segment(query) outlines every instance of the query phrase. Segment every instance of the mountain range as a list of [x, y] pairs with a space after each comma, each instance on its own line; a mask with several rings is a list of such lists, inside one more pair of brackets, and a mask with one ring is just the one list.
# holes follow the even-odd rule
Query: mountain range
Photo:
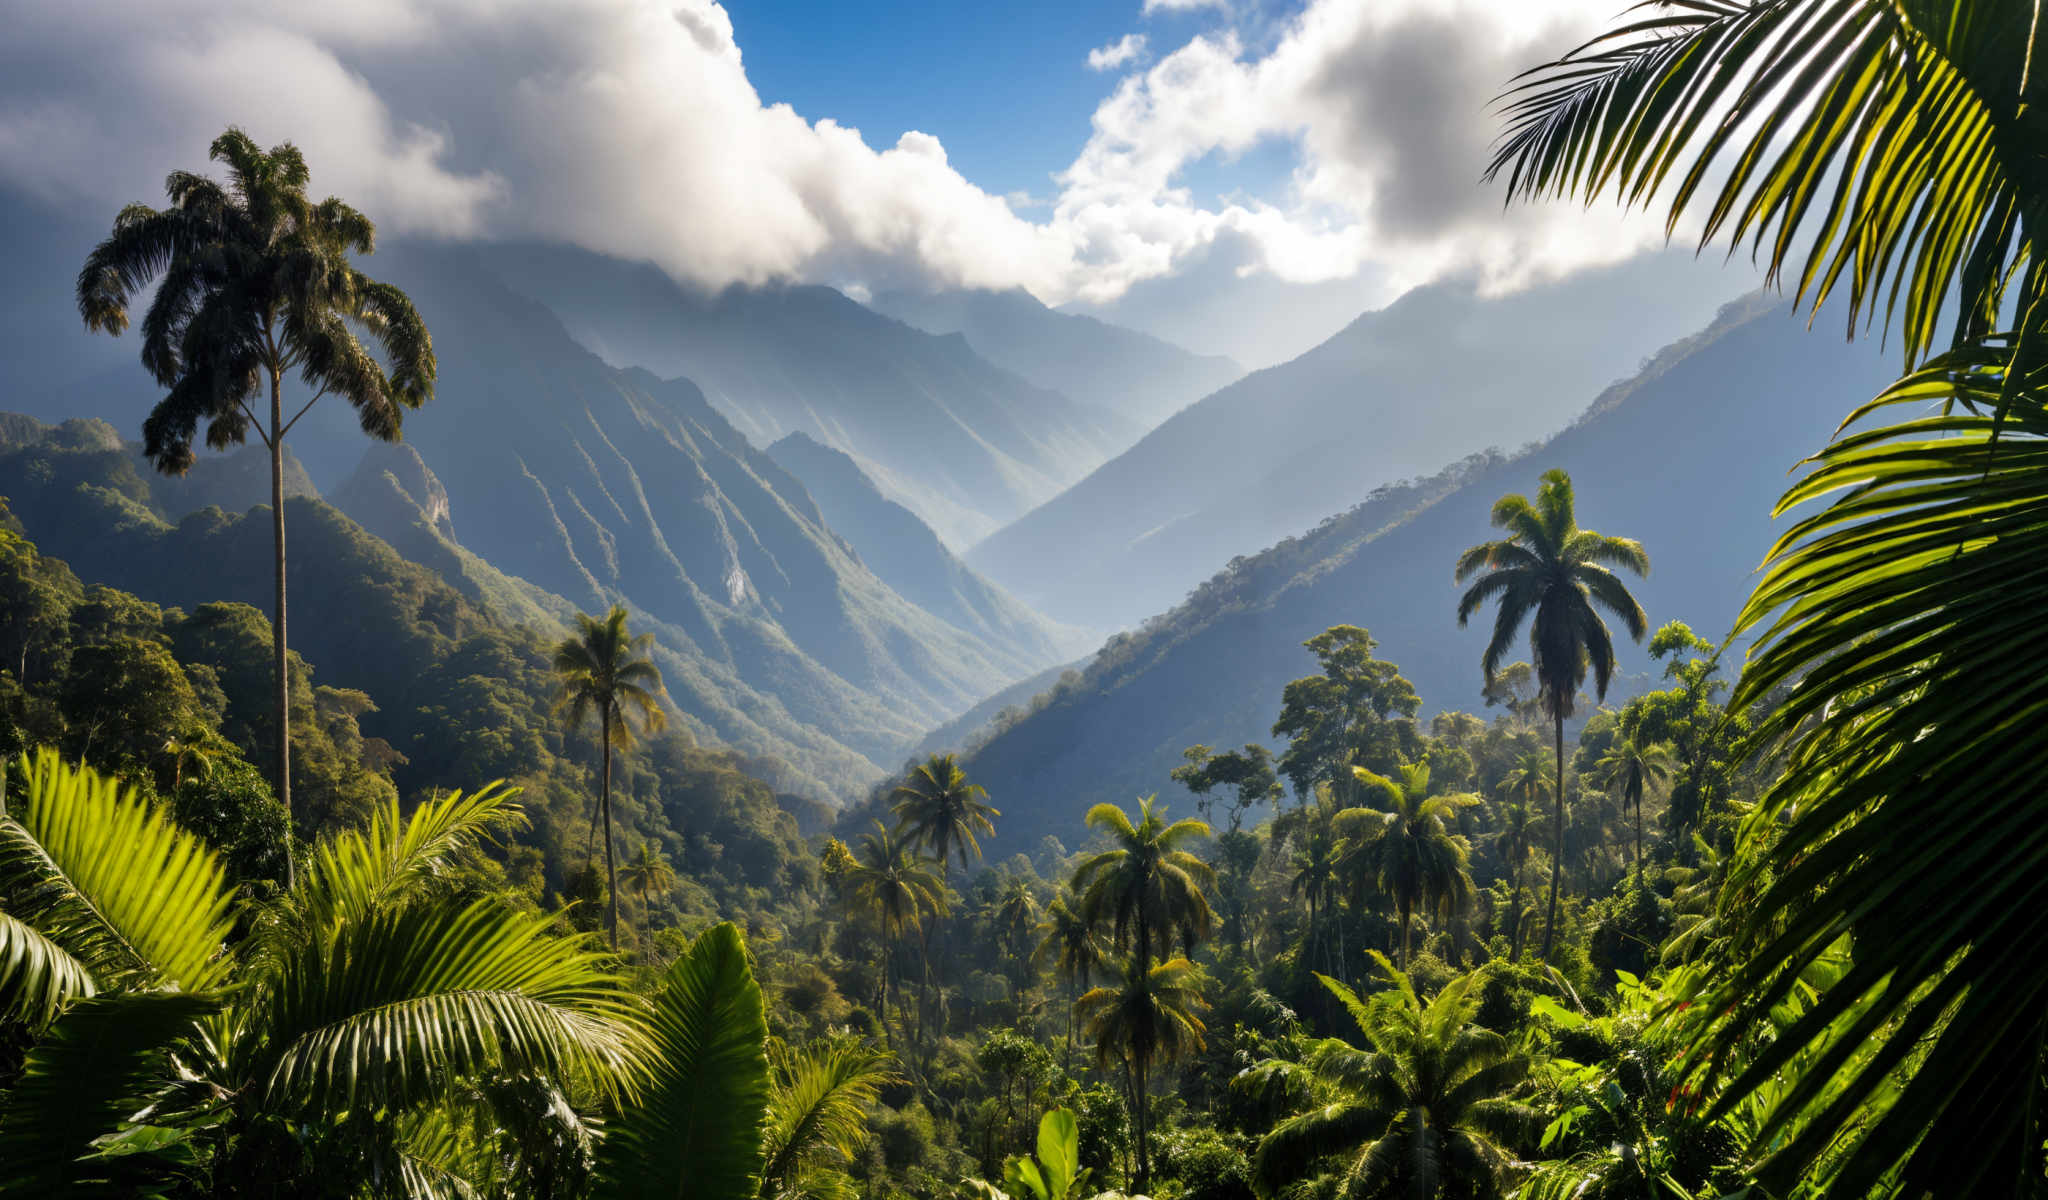
[[1671, 298], [1663, 256], [1650, 257], [1502, 296], [1487, 296], [1472, 280], [1451, 280], [1415, 289], [1385, 308], [1365, 313], [1332, 338], [1294, 360], [1250, 374], [1184, 409], [1062, 494], [970, 549], [967, 560], [1031, 605], [1056, 619], [1101, 628], [1123, 628], [1171, 606], [1232, 557], [1271, 545], [1357, 503], [1377, 487], [1490, 447], [1515, 449], [1560, 430], [1604, 385], [1633, 373], [1656, 348], [1704, 326], [1713, 316], [1715, 301]]
[[898, 290], [874, 294], [868, 306], [917, 328], [936, 334], [961, 334], [978, 353], [996, 365], [1094, 408], [1110, 429], [1128, 432], [1123, 442], [1133, 442], [1189, 404], [1243, 376], [1245, 370], [1225, 355], [1198, 355], [1163, 340], [1088, 316], [1051, 310], [1024, 290], [953, 289], [949, 290]]
[[[1434, 476], [1383, 488], [1366, 501], [1262, 552], [1234, 560], [1180, 605], [1115, 638], [1079, 673], [1032, 702], [1026, 715], [983, 734], [968, 768], [1005, 810], [1004, 836], [1027, 846], [1046, 833], [1075, 836], [1078, 815], [1094, 803], [1177, 789], [1167, 778], [1186, 746], [1268, 742], [1285, 683], [1316, 669], [1302, 641], [1339, 623], [1364, 626], [1416, 687], [1428, 710], [1481, 707], [1479, 658], [1490, 627], [1458, 628], [1452, 566], [1460, 550], [1492, 535], [1487, 514], [1504, 492], [1532, 492], [1542, 471], [1560, 466], [1575, 479], [1581, 525], [1642, 540], [1654, 564], [1647, 579], [1628, 581], [1655, 625], [1677, 618], [1717, 641], [1730, 629], [1752, 575], [1776, 535], [1771, 510], [1799, 459], [1823, 444], [1849, 410], [1890, 381], [1894, 371], [1871, 349], [1814, 333], [1760, 297], [1729, 306], [1707, 330], [1666, 347], [1633, 378], [1606, 390], [1570, 428], [1524, 453], [1475, 455]], [[1651, 664], [1639, 647], [1623, 644], [1617, 693], [1647, 684]]]

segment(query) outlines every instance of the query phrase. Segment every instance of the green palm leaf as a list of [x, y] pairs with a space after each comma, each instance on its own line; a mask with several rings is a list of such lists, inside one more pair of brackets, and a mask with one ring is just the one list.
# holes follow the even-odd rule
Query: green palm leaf
[[602, 954], [557, 935], [548, 917], [512, 910], [493, 898], [458, 907], [445, 901], [385, 909], [346, 923], [286, 954], [241, 1020], [264, 1036], [239, 1039], [232, 1055], [235, 1077], [250, 1079], [252, 1102], [287, 1111], [335, 1112], [365, 1101], [400, 1108], [433, 1094], [451, 1075], [534, 1070], [555, 1077], [581, 1074], [611, 1088], [630, 1089], [649, 1050], [631, 995]]
[[0, 1016], [18, 1020], [35, 1030], [51, 1022], [71, 1000], [93, 996], [97, 988], [88, 970], [65, 950], [31, 926], [0, 911]]
[[208, 998], [172, 992], [136, 992], [85, 999], [73, 1004], [28, 1055], [21, 1078], [5, 1093], [0, 1119], [0, 1190], [19, 1195], [74, 1196], [136, 1194], [114, 1179], [115, 1163], [87, 1158], [94, 1142], [144, 1106], [169, 1074], [168, 1053], [216, 1003]]
[[[794, 1048], [777, 1042], [769, 1054], [773, 1087], [767, 1112], [760, 1194], [764, 1200], [852, 1190], [839, 1167], [856, 1159], [868, 1142], [868, 1113], [884, 1086], [898, 1078], [890, 1067], [891, 1056], [849, 1040]], [[835, 1182], [846, 1182], [846, 1188], [829, 1186]]]
[[218, 955], [229, 929], [230, 892], [221, 866], [206, 845], [127, 789], [87, 768], [66, 766], [53, 750], [43, 750], [21, 760], [28, 782], [23, 798], [0, 818], [0, 906], [82, 966], [102, 988], [112, 984], [169, 985], [197, 993], [220, 981], [225, 967]]
[[763, 996], [749, 969], [744, 940], [729, 922], [708, 930], [670, 969], [655, 1002], [652, 1027], [657, 1051], [650, 1082], [611, 1126], [601, 1150], [599, 1170], [607, 1197], [690, 1197], [694, 1200], [748, 1200], [756, 1194], [763, 1166], [763, 1133], [770, 1092]]

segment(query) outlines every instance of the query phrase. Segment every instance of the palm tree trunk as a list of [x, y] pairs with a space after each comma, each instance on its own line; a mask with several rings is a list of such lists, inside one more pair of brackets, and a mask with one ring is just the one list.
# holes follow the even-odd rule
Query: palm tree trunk
[[1513, 908], [1511, 912], [1511, 962], [1518, 963], [1522, 949], [1522, 936], [1523, 930], [1521, 919], [1522, 880], [1519, 860], [1514, 863], [1512, 868], [1513, 888]]
[[1409, 961], [1410, 950], [1411, 922], [1412, 911], [1409, 903], [1403, 902], [1400, 906], [1401, 932], [1401, 947], [1400, 964], [1401, 968], [1404, 972]]
[[1556, 779], [1554, 814], [1555, 852], [1544, 939], [1541, 955], [1547, 962], [1553, 948], [1557, 922], [1559, 891], [1564, 864], [1565, 805], [1564, 794], [1564, 766], [1562, 734], [1563, 717], [1561, 712], [1554, 716]]
[[1642, 822], [1641, 799], [1639, 794], [1634, 803], [1635, 815], [1635, 861], [1638, 889], [1642, 886], [1643, 875]]
[[603, 822], [609, 911], [608, 917], [610, 946], [615, 953], [618, 948], [618, 933], [619, 911], [613, 842], [610, 799], [610, 783], [612, 759], [612, 744], [609, 736], [612, 720], [610, 705], [606, 703], [601, 719], [602, 753], [601, 801], [600, 805]]
[[919, 927], [920, 941], [921, 976], [918, 994], [914, 1044], [920, 1048], [924, 1045], [927, 998], [930, 980], [929, 961], [929, 926], [921, 923]]
[[1147, 1069], [1142, 1058], [1133, 1055], [1133, 1106], [1136, 1137], [1137, 1175], [1133, 1192], [1141, 1195], [1147, 1194], [1150, 1172], [1148, 1136]]
[[274, 578], [273, 662], [275, 675], [275, 791], [287, 814], [286, 832], [285, 885], [288, 891], [295, 887], [295, 873], [290, 852], [291, 832], [294, 816], [290, 784], [290, 684], [288, 672], [286, 537], [282, 464], [282, 441], [281, 378], [277, 367], [270, 370], [271, 397], [269, 450], [273, 536]]
[[1075, 1036], [1075, 1007], [1077, 1003], [1078, 976], [1070, 977], [1068, 985], [1069, 1003], [1067, 1009], [1067, 1024], [1066, 1053], [1063, 1067], [1071, 1074]]

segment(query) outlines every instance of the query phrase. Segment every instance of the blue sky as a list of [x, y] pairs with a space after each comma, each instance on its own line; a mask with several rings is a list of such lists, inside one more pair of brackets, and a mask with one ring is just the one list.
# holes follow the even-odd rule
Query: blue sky
[[[1138, 0], [1114, 3], [1055, 0], [1029, 5], [937, 3], [930, 0], [884, 0], [856, 5], [825, 0], [734, 0], [728, 7], [750, 76], [765, 103], [787, 102], [811, 119], [828, 116], [861, 129], [870, 146], [888, 146], [906, 129], [920, 129], [941, 139], [955, 168], [990, 192], [1045, 197], [1089, 136], [1091, 115], [1116, 84], [1121, 73], [1093, 71], [1086, 62], [1088, 52], [1138, 32], [1154, 47], [1169, 49], [1226, 23], [1264, 28], [1300, 6], [1239, 4], [1228, 18], [1213, 8], [1143, 14]], [[1284, 144], [1277, 141], [1246, 157], [1208, 159], [1187, 182], [1203, 195], [1240, 188], [1262, 191], [1284, 178], [1291, 164]]]
[[[39, 200], [93, 211], [153, 193], [168, 170], [192, 167], [225, 125], [302, 147], [322, 188], [350, 197], [393, 233], [450, 238], [535, 237], [653, 263], [692, 287], [802, 279], [848, 288], [1025, 288], [1047, 303], [1146, 313], [1147, 327], [1262, 363], [1415, 286], [1457, 275], [1503, 290], [1633, 256], [1661, 241], [1654, 223], [1556, 205], [1513, 205], [1478, 182], [1498, 121], [1487, 102], [1516, 71], [1584, 38], [1613, 16], [1619, 0], [1175, 0], [979, 5], [901, 0], [183, 0], [114, 5], [49, 1], [16, 7], [0, 45], [0, 177]], [[1089, 52], [1142, 34], [1146, 52], [1105, 72], [1090, 69]], [[1201, 327], [1172, 325], [1174, 312], [1218, 314]], [[1241, 328], [1274, 338], [1232, 343]], [[1313, 320], [1294, 301], [1319, 296]]]

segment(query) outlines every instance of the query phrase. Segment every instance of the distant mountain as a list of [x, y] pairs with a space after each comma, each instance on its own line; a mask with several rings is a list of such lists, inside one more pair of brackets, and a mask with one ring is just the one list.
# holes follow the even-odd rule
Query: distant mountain
[[933, 335], [877, 313], [829, 288], [813, 286], [732, 287], [711, 296], [689, 293], [655, 268], [558, 246], [507, 244], [481, 248], [478, 260], [509, 287], [557, 312], [572, 335], [611, 363], [693, 380], [725, 418], [759, 447], [798, 431], [851, 455], [886, 494], [908, 506], [954, 547], [965, 547], [1056, 494], [1127, 441], [1100, 412], [989, 363], [960, 334]]
[[[399, 243], [365, 264], [409, 293], [431, 324], [441, 371], [434, 402], [408, 418], [404, 447], [370, 446], [346, 406], [325, 400], [294, 433], [293, 445], [311, 458], [295, 489], [310, 497], [312, 479], [327, 479], [338, 503], [412, 560], [431, 567], [470, 601], [508, 621], [559, 625], [567, 613], [623, 602], [657, 638], [670, 691], [707, 738], [788, 764], [782, 790], [841, 797], [859, 794], [925, 731], [1005, 686], [1073, 656], [1043, 622], [1009, 600], [962, 628], [906, 599], [875, 574], [829, 525], [803, 484], [751, 443], [690, 381], [613, 368], [575, 340], [552, 310], [504, 284], [486, 248]], [[191, 475], [174, 482], [142, 470], [134, 502], [171, 517], [215, 503], [235, 514], [267, 498], [261, 450], [202, 456]], [[1021, 396], [1030, 386], [977, 360], [959, 338], [932, 339], [825, 292], [832, 312], [844, 307], [937, 358], [949, 353]], [[146, 386], [110, 397], [115, 423], [73, 423], [59, 428], [107, 443], [95, 451], [140, 466], [119, 437], [137, 430], [151, 395]], [[77, 548], [56, 540], [51, 552], [78, 561]], [[803, 330], [788, 327], [792, 346], [803, 345]], [[92, 411], [83, 393], [66, 404]]]
[[619, 600], [672, 629], [677, 651], [703, 657], [748, 685], [737, 694], [703, 681], [703, 704], [725, 711], [711, 723], [739, 750], [766, 754], [765, 725], [794, 722], [882, 764], [929, 726], [1010, 682], [1060, 660], [1051, 650], [985, 639], [922, 610], [878, 579], [831, 529], [803, 485], [738, 432], [691, 381], [611, 368], [574, 341], [552, 310], [499, 283], [489, 249], [432, 249], [414, 244], [378, 257], [381, 276], [406, 289], [432, 323], [441, 368], [436, 400], [407, 423], [407, 440], [445, 489], [461, 545], [497, 569], [589, 609]]
[[1491, 446], [1512, 449], [1560, 430], [1602, 386], [1635, 370], [1644, 356], [1709, 319], [1713, 306], [1670, 301], [1659, 260], [1650, 258], [1502, 297], [1485, 297], [1469, 282], [1446, 282], [1417, 289], [1383, 310], [1367, 313], [1321, 346], [1288, 363], [1258, 371], [1188, 407], [1066, 492], [972, 548], [968, 562], [1054, 619], [1103, 627], [1125, 626], [1170, 606], [1234, 555], [1276, 542], [1362, 500], [1373, 488]]
[[893, 291], [874, 295], [868, 307], [934, 334], [960, 333], [982, 357], [1035, 383], [1097, 408], [1133, 441], [1191, 403], [1241, 377], [1245, 370], [1225, 355], [1197, 355], [1161, 339], [1087, 316], [1054, 311], [1023, 290], [956, 289], [941, 291]]
[[1007, 646], [1026, 660], [1071, 658], [1090, 640], [1080, 631], [1056, 625], [1025, 606], [969, 568], [910, 510], [884, 496], [848, 455], [795, 432], [768, 447], [767, 455], [799, 480], [818, 505], [827, 525], [850, 544], [865, 565], [900, 595], [934, 615], [993, 644]]
[[[1026, 718], [995, 734], [973, 757], [969, 769], [1004, 809], [1005, 833], [1073, 835], [1089, 804], [1175, 789], [1167, 777], [1186, 745], [1269, 742], [1283, 685], [1314, 668], [1300, 642], [1335, 623], [1362, 624], [1417, 688], [1427, 709], [1479, 708], [1479, 660], [1488, 629], [1457, 629], [1452, 565], [1459, 551], [1489, 535], [1488, 510], [1501, 493], [1532, 491], [1542, 470], [1558, 466], [1572, 473], [1585, 526], [1642, 539], [1653, 561], [1652, 575], [1632, 586], [1654, 624], [1679, 618], [1716, 640], [1728, 630], [1775, 532], [1769, 513], [1796, 462], [1824, 443], [1842, 417], [1895, 374], [1873, 349], [1809, 331], [1778, 306], [1749, 302], [1728, 307], [1712, 327], [1659, 353], [1637, 377], [1604, 392], [1579, 422], [1525, 455], [1476, 457], [1436, 477], [1383, 490], [1378, 496], [1262, 553], [1235, 560], [1180, 606], [1109, 642], [1078, 678], [1061, 682]], [[1623, 646], [1621, 670], [1647, 676], [1651, 664], [1638, 646]]]

